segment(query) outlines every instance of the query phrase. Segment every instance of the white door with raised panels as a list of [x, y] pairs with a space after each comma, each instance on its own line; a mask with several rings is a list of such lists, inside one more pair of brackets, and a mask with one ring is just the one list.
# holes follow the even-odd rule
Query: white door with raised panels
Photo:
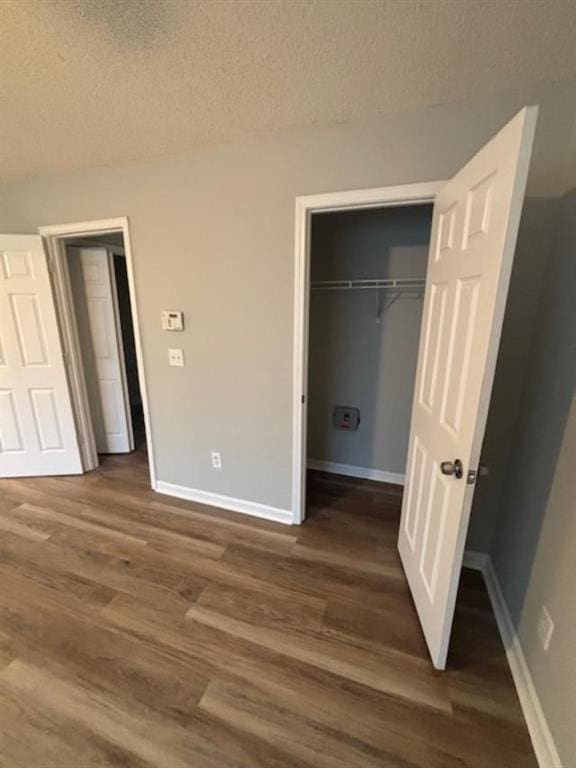
[[120, 453], [132, 451], [134, 446], [128, 391], [112, 256], [108, 249], [101, 247], [73, 247], [67, 246], [68, 265], [75, 305], [77, 323], [89, 400], [92, 423], [98, 453]]
[[39, 236], [0, 235], [0, 477], [76, 474], [83, 472], [81, 460], [46, 257]]
[[466, 536], [487, 415], [537, 115], [536, 106], [523, 109], [444, 186], [435, 201], [409, 445], [407, 469], [398, 547], [433, 663], [440, 670], [445, 666]]

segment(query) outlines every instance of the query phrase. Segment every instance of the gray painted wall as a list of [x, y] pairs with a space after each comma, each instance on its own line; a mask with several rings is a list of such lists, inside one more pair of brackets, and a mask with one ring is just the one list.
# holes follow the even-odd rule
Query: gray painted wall
[[[284, 508], [291, 506], [292, 373], [294, 245], [294, 199], [296, 195], [448, 178], [525, 103], [540, 103], [541, 109], [529, 186], [531, 195], [555, 195], [566, 164], [564, 154], [574, 115], [573, 82], [497, 94], [468, 103], [458, 103], [333, 127], [262, 136], [250, 142], [202, 149], [178, 156], [8, 184], [0, 190], [0, 230], [7, 232], [35, 232], [37, 226], [129, 215], [137, 289], [158, 476], [161, 480]], [[168, 368], [167, 349], [174, 341], [160, 326], [161, 309], [183, 309], [187, 330], [178, 336], [188, 361], [185, 368]], [[211, 450], [221, 450], [225, 469], [219, 472], [210, 469]]]
[[544, 277], [554, 244], [554, 228], [556, 208], [556, 198], [526, 198], [523, 211], [512, 274], [482, 452], [482, 461], [489, 469], [489, 475], [480, 478], [476, 485], [467, 543], [468, 548], [488, 552], [500, 516], [499, 505], [520, 410], [521, 398], [530, 362], [531, 348], [537, 322]]
[[[499, 518], [491, 548], [493, 563], [540, 699], [566, 768], [576, 765], [576, 512], [576, 293], [576, 189], [557, 203], [554, 250], [546, 273], [543, 297], [537, 314], [536, 331], [530, 362], [499, 506]], [[543, 653], [537, 633], [537, 626], [543, 604], [547, 606], [556, 625], [548, 653]]]
[[[405, 468], [422, 307], [422, 299], [400, 297], [377, 317], [378, 297], [385, 307], [395, 295], [363, 291], [312, 291], [310, 302], [308, 453], [310, 458], [403, 474]], [[311, 270], [313, 280], [335, 280], [425, 276], [431, 220], [432, 205], [321, 214], [312, 217]], [[357, 432], [337, 431], [332, 424], [332, 412], [335, 404], [360, 408], [361, 422]]]

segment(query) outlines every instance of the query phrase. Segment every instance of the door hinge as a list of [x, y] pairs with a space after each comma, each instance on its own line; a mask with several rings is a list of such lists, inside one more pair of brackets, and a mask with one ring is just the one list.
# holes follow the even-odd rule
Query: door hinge
[[306, 400], [306, 396], [304, 394], [302, 395], [301, 396], [301, 403], [304, 404], [305, 404]]
[[47, 260], [48, 269], [51, 274], [55, 274], [55, 265], [53, 259], [49, 256]]

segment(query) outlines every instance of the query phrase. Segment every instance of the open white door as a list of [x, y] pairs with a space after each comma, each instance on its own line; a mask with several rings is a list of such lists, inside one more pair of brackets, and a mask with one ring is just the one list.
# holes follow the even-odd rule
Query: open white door
[[435, 202], [408, 455], [407, 480], [403, 503], [398, 548], [435, 668], [445, 667], [475, 481], [484, 433], [537, 115], [537, 107], [527, 107], [514, 117], [439, 193]]
[[101, 453], [121, 453], [133, 450], [134, 444], [123, 349], [112, 258], [112, 254], [104, 247], [69, 247], [67, 248], [69, 270], [76, 311], [76, 316], [97, 451]]
[[46, 258], [40, 236], [0, 235], [0, 477], [76, 474], [83, 472], [76, 431]]

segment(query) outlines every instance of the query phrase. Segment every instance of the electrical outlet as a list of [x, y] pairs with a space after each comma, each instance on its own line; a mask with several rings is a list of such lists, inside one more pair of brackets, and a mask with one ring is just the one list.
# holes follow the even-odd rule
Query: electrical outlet
[[220, 452], [212, 452], [211, 454], [212, 466], [215, 469], [222, 469], [222, 463], [221, 456]]
[[168, 348], [169, 366], [184, 367], [184, 354], [182, 349]]
[[538, 634], [540, 638], [542, 646], [545, 652], [547, 652], [549, 647], [554, 628], [554, 623], [545, 605], [543, 606], [538, 624]]

